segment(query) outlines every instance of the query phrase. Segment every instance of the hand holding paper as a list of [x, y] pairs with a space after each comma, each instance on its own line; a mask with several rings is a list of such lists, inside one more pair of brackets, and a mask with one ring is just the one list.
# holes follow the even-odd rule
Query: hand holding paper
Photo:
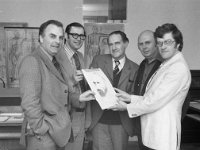
[[94, 100], [95, 100], [95, 95], [94, 97], [95, 93], [90, 90], [89, 90], [87, 91], [86, 91], [80, 95], [79, 100], [81, 102], [89, 101]]
[[76, 82], [78, 82], [82, 80], [83, 80], [83, 75], [81, 70], [77, 70], [74, 74], [74, 78]]
[[118, 101], [118, 103], [113, 106], [107, 109], [110, 109], [114, 111], [122, 111], [127, 110], [127, 104], [126, 103], [122, 101]]
[[130, 103], [131, 101], [131, 95], [119, 89], [115, 88], [116, 93], [117, 92], [116, 96], [118, 97], [119, 101], [127, 102]]

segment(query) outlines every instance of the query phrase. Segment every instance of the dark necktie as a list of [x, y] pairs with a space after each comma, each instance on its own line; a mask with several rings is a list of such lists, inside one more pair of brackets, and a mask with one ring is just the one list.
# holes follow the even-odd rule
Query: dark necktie
[[63, 77], [62, 71], [61, 70], [60, 65], [57, 61], [55, 57], [56, 56], [53, 56], [52, 63], [53, 63], [55, 67], [61, 75]]
[[[81, 66], [77, 53], [73, 53], [75, 54], [73, 56], [76, 67], [77, 70], [81, 70]], [[86, 91], [85, 83], [84, 80], [80, 80], [82, 81], [79, 81], [80, 87], [82, 92]]]
[[118, 86], [119, 78], [120, 78], [119, 73], [120, 71], [118, 65], [119, 67], [120, 62], [115, 60], [115, 67], [113, 71], [113, 87], [117, 87]]
[[82, 69], [81, 68], [81, 66], [77, 53], [74, 53], [73, 57], [75, 62], [76, 68], [78, 70]]
[[115, 67], [113, 71], [113, 74], [114, 76], [118, 74], [119, 72], [120, 71], [118, 65], [119, 67], [120, 62], [117, 60], [115, 60]]

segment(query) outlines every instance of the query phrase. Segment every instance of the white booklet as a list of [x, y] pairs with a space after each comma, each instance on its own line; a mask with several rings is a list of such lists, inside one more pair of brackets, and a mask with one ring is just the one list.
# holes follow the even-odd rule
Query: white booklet
[[95, 97], [101, 108], [102, 109], [108, 109], [116, 104], [117, 104], [117, 100], [116, 93], [112, 85], [107, 77], [100, 68], [96, 68], [98, 69], [82, 69], [82, 72], [92, 91], [95, 93]]

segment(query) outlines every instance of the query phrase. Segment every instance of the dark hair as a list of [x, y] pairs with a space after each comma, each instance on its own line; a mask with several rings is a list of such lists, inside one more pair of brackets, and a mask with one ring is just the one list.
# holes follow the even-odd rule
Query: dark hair
[[129, 42], [129, 40], [124, 32], [120, 31], [114, 31], [110, 33], [108, 37], [108, 44], [109, 42], [109, 37], [112, 35], [116, 34], [121, 36], [123, 42], [126, 43], [124, 42]]
[[47, 21], [42, 24], [41, 25], [39, 29], [39, 36], [44, 34], [44, 32], [48, 25], [52, 24], [57, 26], [63, 28], [63, 24], [60, 22], [56, 20], [49, 20]]
[[70, 23], [69, 26], [68, 24], [65, 30], [66, 33], [70, 33], [71, 28], [74, 27], [78, 27], [83, 29], [84, 31], [84, 35], [86, 35], [86, 32], [82, 24], [81, 24], [77, 22], [72, 22], [74, 23]]
[[183, 45], [183, 38], [182, 34], [178, 28], [173, 24], [166, 23], [166, 24], [161, 25], [163, 26], [158, 26], [156, 29], [154, 34], [155, 38], [163, 38], [163, 36], [167, 33], [172, 33], [172, 35], [176, 43], [176, 44], [180, 44], [180, 46], [178, 48], [179, 51], [182, 51]]

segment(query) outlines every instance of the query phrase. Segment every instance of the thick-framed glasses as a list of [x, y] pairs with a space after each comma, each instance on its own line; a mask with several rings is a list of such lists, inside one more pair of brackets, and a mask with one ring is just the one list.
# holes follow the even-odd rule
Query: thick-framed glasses
[[157, 46], [160, 47], [164, 46], [162, 45], [170, 46], [176, 41], [169, 39], [162, 42], [160, 41], [157, 42]]
[[78, 35], [80, 34], [74, 33], [68, 33], [70, 36], [71, 34], [74, 39], [78, 39], [80, 37], [81, 40], [85, 40], [86, 36], [82, 34]]

